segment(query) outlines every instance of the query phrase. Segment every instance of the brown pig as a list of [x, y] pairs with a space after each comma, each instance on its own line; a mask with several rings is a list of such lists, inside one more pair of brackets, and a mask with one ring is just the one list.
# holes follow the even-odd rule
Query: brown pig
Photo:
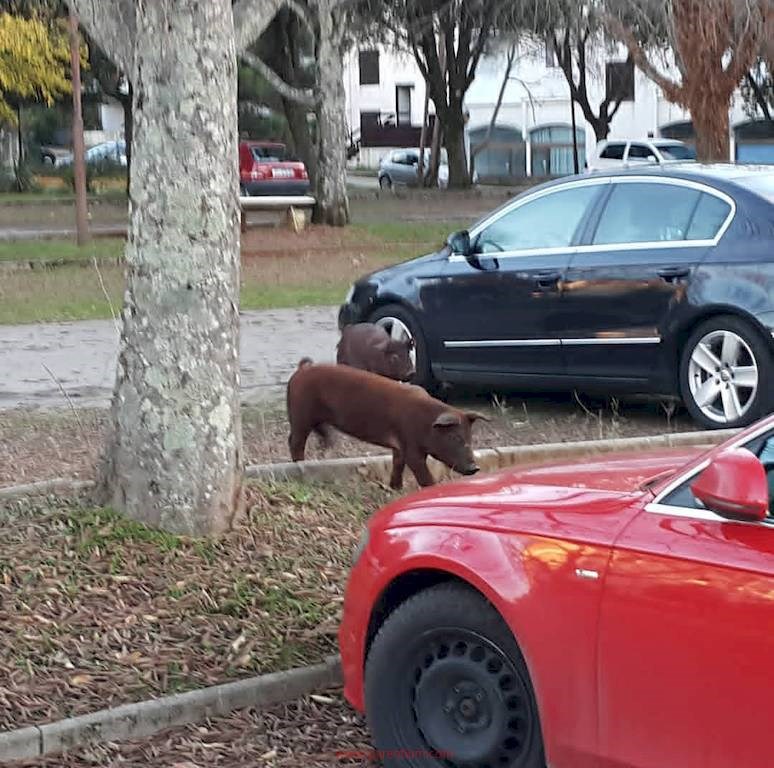
[[344, 327], [337, 349], [337, 363], [347, 365], [400, 381], [407, 381], [414, 373], [414, 365], [411, 358], [411, 353], [414, 347], [413, 339], [393, 340], [384, 328], [375, 324], [367, 323], [359, 323]]
[[289, 380], [287, 390], [287, 403], [290, 426], [289, 446], [293, 461], [303, 461], [307, 437], [313, 430], [326, 437], [328, 428], [333, 427], [351, 436], [392, 450], [393, 464], [390, 484], [393, 489], [401, 489], [404, 466], [408, 464], [420, 486], [432, 485], [434, 481], [426, 463], [427, 455], [432, 456], [461, 474], [470, 475], [478, 471], [471, 444], [472, 424], [479, 419], [489, 419], [477, 413], [458, 410], [432, 397], [419, 387], [398, 382], [344, 365], [313, 364], [305, 357]]

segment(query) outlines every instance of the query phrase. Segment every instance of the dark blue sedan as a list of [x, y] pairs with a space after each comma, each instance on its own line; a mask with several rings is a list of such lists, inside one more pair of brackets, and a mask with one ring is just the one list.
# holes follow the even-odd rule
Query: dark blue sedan
[[340, 311], [339, 325], [368, 321], [380, 323], [395, 336], [415, 339], [417, 383], [429, 387], [443, 382], [490, 388], [537, 390], [576, 389], [601, 393], [650, 393], [682, 397], [694, 418], [708, 427], [735, 427], [751, 423], [774, 406], [774, 169], [731, 165], [678, 165], [573, 177], [538, 186], [513, 199], [465, 231], [453, 234], [441, 251], [376, 272], [355, 283]]

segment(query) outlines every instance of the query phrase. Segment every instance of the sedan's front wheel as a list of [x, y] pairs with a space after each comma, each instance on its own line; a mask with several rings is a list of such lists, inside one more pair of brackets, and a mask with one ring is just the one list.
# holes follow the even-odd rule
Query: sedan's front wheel
[[398, 607], [386, 620], [374, 640], [367, 659], [365, 677], [366, 714], [375, 747], [387, 768], [469, 768], [485, 766], [511, 768], [542, 768], [544, 764], [541, 732], [535, 699], [527, 669], [513, 635], [495, 609], [473, 590], [458, 584], [444, 584], [422, 591]]
[[773, 370], [771, 350], [759, 333], [745, 321], [731, 315], [712, 318], [698, 326], [689, 339], [682, 353], [680, 376], [682, 396], [689, 411], [695, 420], [710, 428], [733, 428], [747, 426], [765, 414], [772, 402], [770, 392]]

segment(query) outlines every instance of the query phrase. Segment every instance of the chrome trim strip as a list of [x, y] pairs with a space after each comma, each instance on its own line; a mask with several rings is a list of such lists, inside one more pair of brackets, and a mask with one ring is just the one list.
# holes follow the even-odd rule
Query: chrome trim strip
[[593, 580], [599, 579], [599, 575], [598, 571], [590, 569], [576, 568], [575, 571], [575, 575], [579, 578]]
[[561, 339], [562, 346], [605, 345], [641, 345], [658, 344], [662, 341], [661, 337], [655, 336], [651, 337], [622, 337], [600, 338], [583, 338]]
[[558, 339], [538, 339], [508, 340], [504, 339], [502, 340], [484, 340], [444, 341], [444, 348], [469, 348], [492, 347], [508, 347], [531, 346], [560, 346], [562, 342]]
[[714, 522], [733, 522], [708, 510], [697, 509], [693, 508], [676, 507], [652, 503], [645, 506], [645, 511], [650, 513], [690, 519]]
[[552, 339], [514, 339], [492, 340], [458, 340], [444, 341], [444, 348], [510, 347], [525, 346], [549, 346], [553, 347], [564, 345], [571, 346], [594, 345], [632, 345], [658, 344], [663, 340], [659, 337], [640, 337], [620, 338], [613, 338]]

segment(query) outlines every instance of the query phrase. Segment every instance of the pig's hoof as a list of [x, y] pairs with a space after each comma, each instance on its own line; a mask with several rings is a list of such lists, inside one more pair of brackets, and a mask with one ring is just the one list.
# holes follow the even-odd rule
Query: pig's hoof
[[392, 490], [396, 490], [397, 491], [402, 490], [403, 485], [402, 480], [400, 481], [392, 481], [391, 479], [389, 486]]

